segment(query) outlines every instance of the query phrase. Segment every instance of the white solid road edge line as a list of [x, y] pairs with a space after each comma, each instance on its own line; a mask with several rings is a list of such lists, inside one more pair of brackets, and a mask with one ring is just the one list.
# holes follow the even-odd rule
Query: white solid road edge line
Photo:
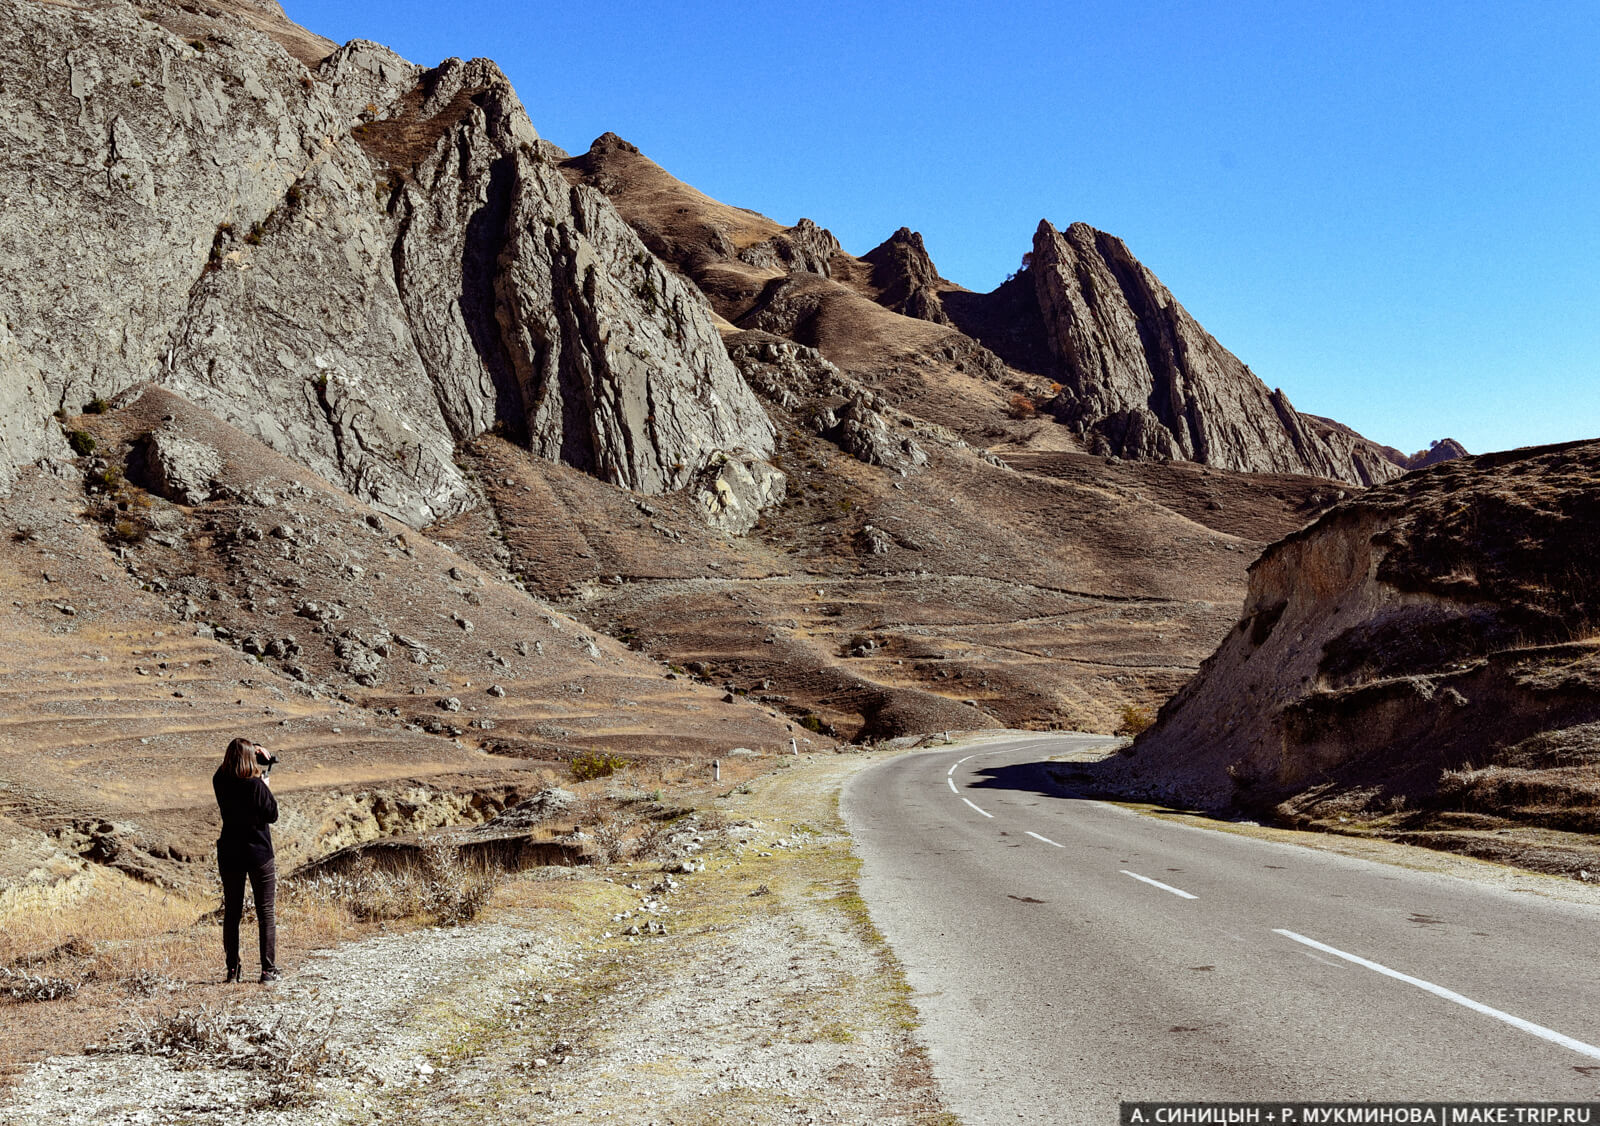
[[970, 807], [974, 810], [987, 818], [992, 818], [993, 814], [989, 813], [978, 806], [969, 799], [963, 797], [962, 800]]
[[1044, 843], [1059, 848], [1064, 848], [1064, 846], [1032, 831], [1026, 831], [1026, 835]]
[[1346, 952], [1289, 930], [1275, 928], [1274, 932], [1304, 945], [1421, 989], [1429, 993], [1510, 1025], [1530, 1034], [1562, 1046], [1587, 1057], [1600, 1060], [1600, 1049], [1545, 1027], [1501, 1011], [1429, 982], [1391, 969], [1380, 964]]
[[1128, 870], [1119, 870], [1125, 875], [1185, 899], [1195, 900], [1197, 896], [1172, 886]]

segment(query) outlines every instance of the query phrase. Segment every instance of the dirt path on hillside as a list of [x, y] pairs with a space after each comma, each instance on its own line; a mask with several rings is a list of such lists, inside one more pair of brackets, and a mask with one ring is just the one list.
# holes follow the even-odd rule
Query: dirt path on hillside
[[239, 1003], [142, 1030], [165, 1054], [114, 1052], [50, 1059], [23, 1077], [0, 1110], [0, 1124], [87, 1120], [103, 1124], [218, 1123], [551, 1123], [608, 1118], [664, 1124], [950, 1122], [940, 1107], [903, 977], [857, 895], [857, 863], [835, 807], [841, 781], [877, 755], [805, 758], [730, 792], [701, 812], [691, 871], [662, 872], [662, 864], [526, 873], [502, 888], [484, 922], [380, 936], [312, 955], [272, 991], [249, 986]]

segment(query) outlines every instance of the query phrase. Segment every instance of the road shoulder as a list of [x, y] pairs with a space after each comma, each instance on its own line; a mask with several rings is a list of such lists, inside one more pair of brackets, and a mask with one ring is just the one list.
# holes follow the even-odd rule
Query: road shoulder
[[175, 1044], [166, 1054], [116, 1052], [49, 1059], [22, 1078], [0, 1110], [0, 1123], [85, 1119], [109, 1124], [235, 1119], [242, 1109], [275, 1124], [448, 1120], [454, 1123], [564, 1123], [579, 1114], [674, 1124], [860, 1122], [937, 1126], [955, 1121], [942, 1109], [900, 966], [867, 914], [858, 889], [859, 864], [838, 812], [839, 788], [854, 773], [886, 755], [799, 757], [701, 804], [687, 861], [525, 873], [505, 884], [482, 923], [380, 936], [309, 957], [280, 987], [228, 1008], [237, 1030], [275, 1029], [281, 1039], [308, 1047], [295, 1069], [263, 1049], [257, 1065], [221, 1043]]

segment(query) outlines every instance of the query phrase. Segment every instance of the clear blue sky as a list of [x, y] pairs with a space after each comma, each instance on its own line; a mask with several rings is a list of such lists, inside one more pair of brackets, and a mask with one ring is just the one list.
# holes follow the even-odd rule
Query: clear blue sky
[[1334, 417], [1408, 452], [1446, 435], [1480, 451], [1600, 435], [1600, 1], [1529, 0], [1523, 4], [1098, 0], [1092, 3], [649, 3], [543, 4], [353, 0], [288, 0], [290, 17], [333, 39], [373, 38], [426, 65], [451, 55], [493, 57], [513, 80], [540, 134], [575, 153], [610, 129], [707, 194], [790, 223], [810, 216], [860, 254], [904, 224], [922, 232], [942, 274], [973, 289], [989, 290], [1016, 267], [1041, 216], [1061, 225], [1080, 219], [1120, 236], [1214, 335], [1301, 409]]

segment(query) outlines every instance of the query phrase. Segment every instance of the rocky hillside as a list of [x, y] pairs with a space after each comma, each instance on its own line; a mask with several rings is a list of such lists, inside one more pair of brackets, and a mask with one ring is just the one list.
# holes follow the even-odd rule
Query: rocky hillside
[[421, 68], [360, 40], [310, 59], [274, 5], [226, 5], [207, 16], [179, 4], [74, 6], [4, 0], [9, 35], [0, 62], [15, 79], [0, 89], [3, 142], [0, 300], [9, 312], [0, 351], [6, 369], [1, 477], [64, 447], [49, 415], [152, 379], [415, 527], [472, 506], [471, 490], [453, 462], [453, 444], [498, 427], [530, 450], [647, 494], [680, 488], [719, 450], [769, 451], [772, 428], [727, 357], [702, 301], [652, 257], [600, 194], [566, 184], [501, 72], [483, 60]]
[[[996, 415], [1053, 417], [1066, 425], [1050, 445], [1131, 459], [1188, 461], [1246, 472], [1297, 473], [1366, 485], [1393, 479], [1414, 465], [1402, 452], [1373, 443], [1342, 424], [1296, 411], [1281, 391], [1270, 391], [1248, 368], [1210, 336], [1118, 239], [1080, 223], [1061, 231], [1041, 221], [1025, 270], [990, 294], [974, 294], [940, 276], [919, 234], [904, 227], [860, 259], [845, 252], [829, 232], [806, 219], [789, 229], [754, 213], [717, 203], [676, 180], [623, 139], [609, 133], [563, 166], [571, 179], [604, 191], [653, 252], [696, 283], [722, 317], [741, 327], [763, 330], [815, 348], [847, 373], [970, 438], [1015, 440], [1015, 428], [995, 427]], [[1433, 447], [1436, 461], [1461, 448], [1448, 440]]]
[[[1032, 270], [985, 296], [943, 280], [910, 230], [859, 259], [806, 219], [788, 227], [690, 189], [611, 133], [576, 158], [541, 140], [503, 74], [484, 59], [421, 67], [365, 40], [338, 46], [292, 24], [270, 0], [87, 6], [0, 0], [13, 32], [0, 47], [0, 255], [0, 557], [10, 602], [0, 772], [1, 896], [43, 872], [42, 897], [105, 866], [130, 879], [195, 880], [212, 816], [205, 782], [217, 750], [234, 733], [287, 744], [298, 766], [284, 777], [305, 819], [284, 829], [297, 857], [400, 825], [488, 816], [534, 777], [589, 752], [677, 760], [995, 724], [1113, 730], [1125, 708], [1153, 705], [1177, 690], [1229, 626], [1253, 554], [1347, 496], [1355, 461], [1296, 462], [1280, 432], [1212, 417], [1254, 408], [1219, 347], [1193, 372], [1190, 446], [1097, 446], [1110, 424], [1061, 425], [1092, 384], [1071, 381], [1057, 353]], [[1100, 347], [1129, 381], [1173, 374], [1128, 350], [1140, 316], [1199, 331], [1152, 280]], [[1309, 421], [1355, 450], [1363, 439]]]
[[1507, 826], [1538, 826], [1548, 831], [1532, 861], [1565, 870], [1559, 834], [1600, 831], [1600, 645], [1596, 642], [1600, 611], [1600, 443], [1589, 442], [1454, 460], [1352, 498], [1271, 548], [1253, 565], [1242, 617], [1218, 650], [1108, 775], [1120, 784], [1211, 809], [1265, 811], [1332, 824], [1371, 823], [1384, 831], [1503, 855]]
[[1078, 222], [1062, 233], [1045, 221], [1035, 234], [1030, 271], [1052, 355], [1062, 376], [1063, 390], [1048, 408], [1089, 441], [1093, 449], [1122, 456], [1184, 459], [1246, 471], [1297, 472], [1369, 484], [1397, 477], [1402, 469], [1379, 455], [1364, 439], [1318, 428], [1295, 410], [1281, 391], [1271, 391], [1201, 327], [1119, 239]]

